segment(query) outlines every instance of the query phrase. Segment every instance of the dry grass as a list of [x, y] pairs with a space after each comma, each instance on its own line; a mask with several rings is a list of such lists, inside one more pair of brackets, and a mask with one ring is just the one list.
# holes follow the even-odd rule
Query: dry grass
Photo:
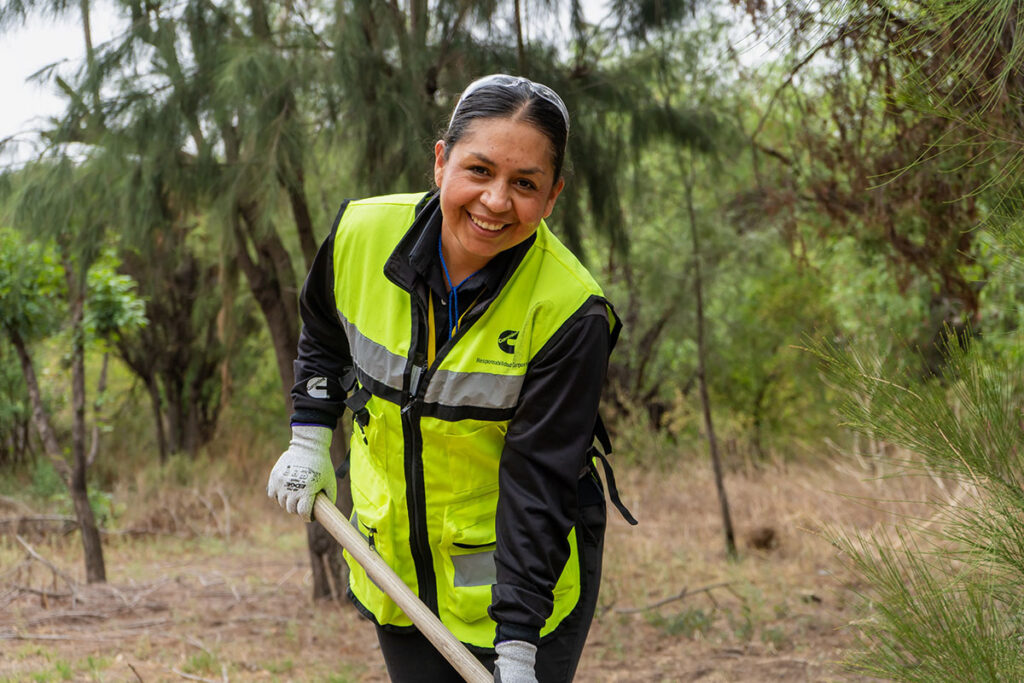
[[[243, 494], [220, 472], [200, 484], [178, 485], [166, 480], [138, 481], [113, 495], [124, 506], [117, 527], [136, 532], [105, 537], [109, 585], [101, 587], [84, 586], [77, 534], [40, 533], [26, 540], [52, 567], [31, 558], [12, 533], [0, 531], [0, 680], [184, 681], [191, 680], [386, 681], [372, 629], [346, 605], [311, 603], [304, 528], [261, 496], [260, 468], [249, 468]], [[895, 502], [881, 507], [868, 499], [923, 500], [943, 494], [929, 479], [871, 479], [861, 470], [835, 464], [730, 474], [726, 482], [740, 549], [739, 561], [726, 560], [718, 503], [708, 464], [690, 462], [666, 471], [620, 467], [618, 475], [622, 495], [642, 524], [633, 529], [612, 512], [605, 552], [605, 578], [596, 619], [578, 677], [579, 681], [823, 681], [844, 678], [839, 661], [853, 637], [845, 625], [857, 616], [851, 599], [857, 587], [822, 532], [827, 526], [842, 531], [865, 531], [892, 523], [895, 515], [926, 516], [926, 505]], [[687, 589], [687, 595], [655, 608], [645, 608]]]

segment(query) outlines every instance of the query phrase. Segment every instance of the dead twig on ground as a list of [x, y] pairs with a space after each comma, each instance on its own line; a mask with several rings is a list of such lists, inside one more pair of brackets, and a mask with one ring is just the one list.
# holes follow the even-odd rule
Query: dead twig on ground
[[229, 679], [227, 673], [227, 668], [225, 664], [221, 664], [221, 678], [220, 680], [204, 678], [193, 674], [188, 674], [172, 668], [171, 671], [184, 678], [191, 680], [200, 681], [208, 683], [229, 683]]
[[197, 681], [205, 683], [222, 683], [223, 679], [219, 680], [215, 679], [210, 679], [195, 675], [185, 673], [175, 668], [171, 668], [170, 671], [175, 674], [188, 680]]
[[17, 516], [0, 518], [0, 528], [8, 526], [16, 530], [20, 530], [24, 524], [43, 524], [60, 522], [63, 525], [69, 525], [73, 527], [77, 527], [78, 523], [74, 517], [63, 515], [41, 514], [26, 514]]
[[72, 610], [70, 611], [62, 611], [46, 614], [28, 619], [25, 623], [29, 626], [34, 626], [54, 621], [71, 620], [105, 620], [117, 613], [110, 613], [96, 612], [90, 611]]
[[734, 582], [720, 582], [722, 583], [711, 584], [697, 589], [691, 590], [685, 587], [678, 593], [657, 601], [649, 605], [640, 607], [618, 608], [614, 610], [617, 614], [633, 614], [643, 612], [663, 606], [669, 603], [683, 599], [690, 596], [702, 593], [708, 593], [714, 589], [729, 586]]
[[32, 594], [48, 598], [68, 598], [73, 597], [73, 593], [69, 592], [65, 592], [49, 591], [16, 584], [11, 587], [15, 592], [19, 592]]
[[[157, 619], [141, 620], [137, 622], [122, 625], [120, 629], [113, 631], [94, 633], [64, 633], [60, 634], [21, 632], [12, 630], [0, 631], [0, 640], [21, 640], [30, 641], [34, 640], [57, 641], [78, 641], [119, 642], [127, 638], [142, 635], [149, 637], [161, 637], [160, 633], [149, 633], [150, 630], [159, 627], [163, 627], [173, 623], [173, 619], [167, 618]], [[146, 631], [140, 635], [139, 631]], [[174, 638], [168, 635], [164, 637]]]
[[120, 636], [94, 635], [88, 635], [78, 636], [74, 635], [52, 634], [20, 633], [14, 632], [0, 632], [0, 640], [44, 640], [61, 641], [92, 640], [99, 641], [116, 639]]
[[19, 542], [29, 555], [33, 559], [45, 565], [57, 576], [66, 582], [74, 593], [76, 583], [69, 575], [41, 555], [19, 535], [15, 535], [15, 539]]

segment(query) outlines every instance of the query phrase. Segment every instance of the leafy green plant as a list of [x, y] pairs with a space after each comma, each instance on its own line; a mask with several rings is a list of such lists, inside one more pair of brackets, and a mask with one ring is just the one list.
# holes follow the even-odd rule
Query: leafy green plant
[[53, 465], [48, 459], [41, 458], [34, 461], [30, 469], [30, 482], [28, 491], [30, 496], [33, 500], [47, 501], [62, 497], [66, 494], [66, 487]]
[[219, 673], [220, 667], [220, 662], [216, 655], [206, 650], [204, 650], [189, 657], [183, 668], [183, 672], [199, 674], [206, 673], [206, 674]]

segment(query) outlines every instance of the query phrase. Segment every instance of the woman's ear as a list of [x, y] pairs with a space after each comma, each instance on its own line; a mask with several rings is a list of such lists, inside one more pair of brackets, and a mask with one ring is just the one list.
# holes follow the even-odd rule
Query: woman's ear
[[545, 207], [544, 218], [547, 218], [551, 213], [558, 197], [564, 188], [564, 178], [560, 177], [553, 187], [549, 196]]
[[446, 150], [446, 146], [443, 140], [438, 140], [435, 144], [435, 155], [434, 178], [436, 186], [439, 188], [441, 187], [444, 170], [446, 162], [445, 156]]

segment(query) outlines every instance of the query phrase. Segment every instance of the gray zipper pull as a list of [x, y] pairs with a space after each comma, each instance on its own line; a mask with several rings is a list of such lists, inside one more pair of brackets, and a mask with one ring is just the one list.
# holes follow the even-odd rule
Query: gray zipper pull
[[420, 380], [426, 369], [418, 365], [413, 365], [410, 375], [410, 396], [415, 399], [419, 386]]

